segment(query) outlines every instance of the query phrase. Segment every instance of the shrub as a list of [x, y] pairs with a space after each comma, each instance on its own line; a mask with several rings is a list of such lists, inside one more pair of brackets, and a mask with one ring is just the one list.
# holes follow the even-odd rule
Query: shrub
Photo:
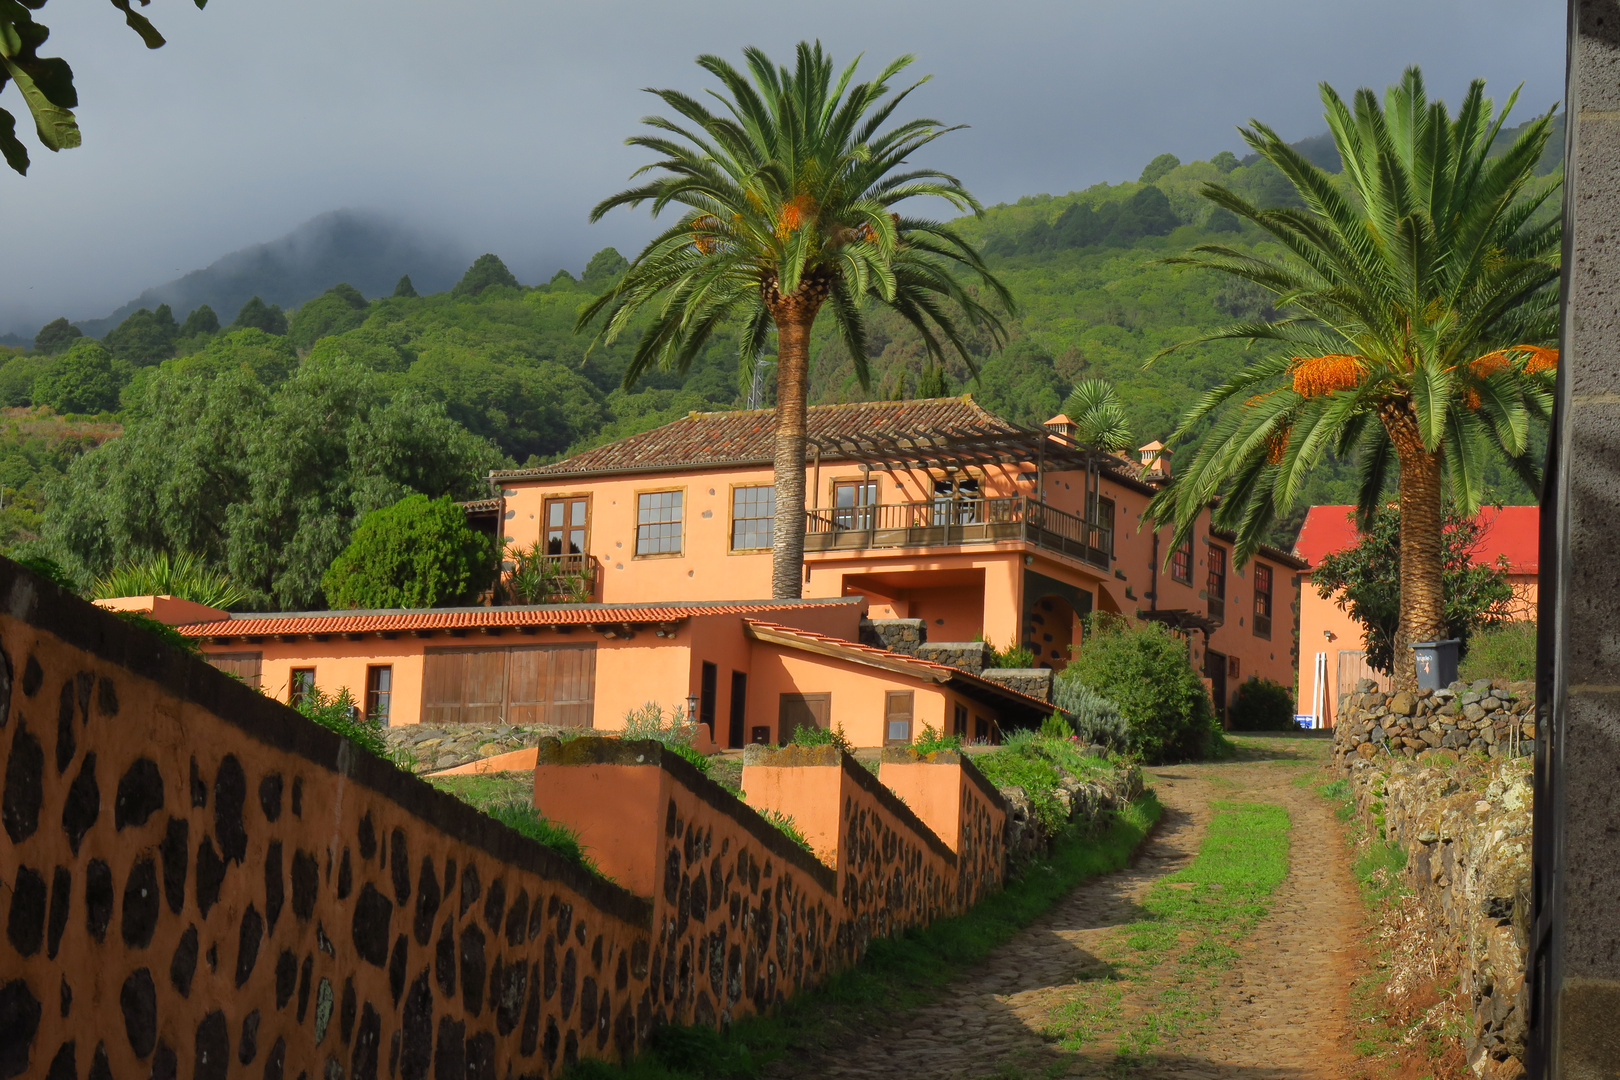
[[248, 600], [250, 592], [231, 579], [228, 573], [208, 567], [200, 557], [187, 553], [173, 558], [165, 552], [144, 559], [127, 561], [96, 581], [91, 592], [92, 599], [156, 595], [172, 595], [214, 608], [229, 609]]
[[803, 746], [819, 746], [828, 745], [835, 746], [844, 753], [854, 753], [854, 746], [843, 732], [840, 724], [835, 730], [813, 726], [796, 725], [789, 744]]
[[1229, 711], [1230, 727], [1235, 730], [1248, 731], [1297, 731], [1299, 726], [1295, 718], [1295, 706], [1294, 695], [1290, 689], [1272, 680], [1252, 677], [1239, 685]]
[[1088, 744], [1099, 744], [1121, 752], [1128, 750], [1131, 742], [1129, 724], [1116, 704], [1080, 682], [1078, 678], [1069, 678], [1059, 675], [1054, 685], [1054, 704], [1072, 717], [1076, 735]]
[[1045, 739], [1066, 739], [1074, 737], [1076, 733], [1072, 724], [1060, 712], [1054, 711], [1043, 720], [1038, 732], [1039, 737]]
[[911, 749], [920, 754], [928, 754], [940, 751], [960, 751], [963, 744], [963, 736], [955, 734], [945, 734], [925, 725], [921, 734], [913, 740]]
[[55, 360], [36, 377], [30, 394], [35, 405], [46, 405], [59, 413], [97, 413], [119, 408], [121, 391], [133, 374], [129, 364], [114, 358], [97, 340], [85, 339], [75, 344]]
[[795, 819], [790, 815], [774, 810], [767, 809], [760, 815], [797, 846], [808, 852], [813, 852], [811, 845], [797, 825]]
[[349, 688], [343, 687], [334, 696], [314, 687], [292, 705], [303, 716], [342, 736], [376, 756], [392, 760], [382, 735], [383, 725], [380, 718], [361, 717]]
[[1186, 640], [1159, 623], [1147, 622], [1133, 626], [1118, 616], [1092, 616], [1084, 644], [1061, 678], [1074, 679], [1115, 703], [1128, 722], [1132, 746], [1150, 763], [1206, 757], [1215, 748], [1217, 729], [1209, 694], [1191, 663]]
[[1534, 621], [1514, 621], [1477, 632], [1468, 644], [1468, 651], [1459, 664], [1459, 678], [1468, 681], [1483, 679], [1530, 680], [1535, 677], [1537, 625]]
[[580, 845], [577, 831], [544, 817], [530, 804], [516, 800], [490, 805], [484, 812], [498, 821], [525, 836], [551, 849], [568, 861], [598, 876], [602, 876], [601, 871]]
[[1035, 655], [1029, 648], [1015, 645], [1004, 649], [998, 649], [991, 643], [992, 654], [990, 666], [997, 669], [1016, 669], [1033, 668], [1035, 664]]
[[493, 571], [489, 541], [467, 525], [464, 511], [446, 496], [436, 500], [417, 493], [362, 517], [347, 548], [332, 563], [321, 582], [329, 603], [336, 608], [420, 608], [472, 601], [490, 581]]
[[639, 708], [625, 713], [625, 726], [619, 738], [626, 740], [657, 740], [672, 752], [690, 763], [706, 776], [712, 767], [708, 757], [693, 747], [698, 725], [696, 721], [689, 721], [682, 706], [676, 706], [667, 716], [657, 702], [651, 700]]

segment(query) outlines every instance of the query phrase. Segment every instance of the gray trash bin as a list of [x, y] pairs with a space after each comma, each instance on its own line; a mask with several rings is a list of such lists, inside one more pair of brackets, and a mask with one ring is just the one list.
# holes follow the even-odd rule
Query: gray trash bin
[[1417, 684], [1420, 689], [1438, 690], [1448, 686], [1457, 679], [1460, 639], [1446, 639], [1442, 640], [1412, 643], [1411, 647], [1415, 653]]

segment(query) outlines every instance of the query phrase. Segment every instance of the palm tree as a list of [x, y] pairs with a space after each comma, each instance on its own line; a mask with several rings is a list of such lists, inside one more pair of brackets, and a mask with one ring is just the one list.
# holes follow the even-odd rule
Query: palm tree
[[963, 211], [982, 212], [956, 178], [934, 169], [906, 167], [908, 157], [952, 129], [922, 118], [884, 127], [918, 82], [891, 95], [890, 80], [913, 61], [908, 55], [891, 62], [874, 80], [851, 86], [859, 59], [838, 73], [819, 44], [800, 43], [794, 70], [775, 66], [757, 47], [745, 50], [748, 78], [720, 57], [704, 55], [696, 62], [722, 82], [718, 112], [679, 90], [652, 91], [685, 121], [650, 116], [643, 122], [656, 131], [626, 140], [663, 156], [635, 173], [658, 172], [645, 183], [612, 196], [592, 209], [592, 222], [616, 207], [650, 203], [655, 216], [672, 203], [686, 207], [679, 220], [647, 244], [615, 287], [581, 312], [580, 329], [605, 314], [602, 336], [610, 343], [644, 313], [652, 315], [623, 379], [627, 389], [654, 365], [684, 372], [719, 327], [740, 326], [742, 369], [751, 374], [774, 329], [777, 344], [773, 597], [798, 598], [802, 588], [809, 335], [819, 310], [828, 304], [863, 386], [869, 385], [863, 302], [887, 304], [915, 328], [937, 366], [949, 348], [974, 368], [961, 332], [964, 324], [986, 328], [996, 344], [1005, 336], [997, 316], [957, 276], [964, 269], [1007, 310], [1012, 300], [972, 247], [952, 230], [934, 221], [901, 216], [890, 208], [910, 198], [936, 197]]
[[1310, 163], [1260, 122], [1242, 132], [1251, 147], [1289, 177], [1305, 208], [1259, 209], [1218, 184], [1205, 184], [1203, 196], [1269, 233], [1285, 251], [1275, 256], [1209, 244], [1171, 261], [1211, 269], [1261, 285], [1276, 294], [1280, 319], [1234, 325], [1197, 340], [1244, 339], [1273, 344], [1273, 351], [1204, 396], [1184, 418], [1172, 441], [1202, 433], [1192, 463], [1149, 506], [1154, 520], [1174, 522], [1176, 547], [1187, 539], [1202, 508], [1218, 500], [1213, 521], [1236, 532], [1239, 564], [1253, 553], [1276, 516], [1287, 511], [1326, 452], [1359, 458], [1358, 512], [1364, 524], [1376, 510], [1394, 464], [1399, 466], [1401, 623], [1395, 647], [1397, 685], [1412, 686], [1416, 677], [1409, 643], [1444, 636], [1441, 532], [1445, 489], [1460, 512], [1472, 515], [1482, 499], [1486, 461], [1498, 454], [1531, 485], [1539, 483], [1530, 427], [1548, 419], [1557, 354], [1554, 350], [1560, 227], [1555, 216], [1539, 213], [1558, 182], [1537, 183], [1534, 170], [1549, 136], [1551, 112], [1533, 122], [1498, 156], [1491, 149], [1518, 92], [1496, 117], [1481, 80], [1472, 83], [1454, 120], [1442, 102], [1427, 102], [1421, 72], [1412, 67], [1380, 102], [1369, 88], [1356, 92], [1353, 110], [1325, 83], [1320, 90], [1344, 170], [1337, 178]]
[[1062, 412], [1070, 421], [1072, 438], [1083, 449], [1086, 466], [1083, 504], [1087, 523], [1095, 525], [1096, 499], [1099, 489], [1096, 474], [1099, 463], [1092, 456], [1094, 450], [1110, 455], [1130, 450], [1133, 440], [1116, 387], [1108, 380], [1092, 379], [1078, 382], [1064, 403]]

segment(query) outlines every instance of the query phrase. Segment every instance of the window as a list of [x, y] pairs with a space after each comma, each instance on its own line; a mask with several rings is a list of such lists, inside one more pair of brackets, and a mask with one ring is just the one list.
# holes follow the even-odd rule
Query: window
[[1172, 552], [1170, 565], [1171, 575], [1174, 580], [1188, 585], [1192, 584], [1192, 544], [1190, 538]]
[[1273, 569], [1268, 565], [1256, 563], [1254, 575], [1254, 598], [1253, 633], [1257, 636], [1269, 639], [1271, 635], [1273, 593]]
[[580, 555], [587, 551], [589, 511], [589, 497], [570, 497], [546, 500], [544, 508], [546, 525], [545, 540], [545, 553], [549, 555]]
[[751, 550], [766, 549], [773, 546], [773, 529], [775, 509], [775, 492], [773, 486], [734, 487], [732, 494], [732, 525], [731, 550]]
[[834, 499], [834, 523], [837, 528], [850, 529], [871, 529], [873, 525], [873, 510], [878, 498], [878, 483], [874, 481], [835, 482], [833, 489]]
[[1115, 503], [1112, 499], [1101, 497], [1094, 493], [1090, 496], [1091, 510], [1089, 523], [1093, 528], [1089, 545], [1113, 557], [1114, 553], [1114, 539]]
[[296, 668], [291, 671], [289, 687], [289, 704], [296, 707], [314, 694], [316, 690], [315, 673], [315, 668]]
[[390, 665], [374, 666], [367, 667], [366, 704], [366, 718], [372, 722], [387, 725], [389, 721], [391, 692], [392, 670]]
[[1224, 620], [1224, 603], [1226, 592], [1227, 553], [1225, 548], [1214, 545], [1208, 545], [1208, 574], [1206, 590], [1210, 617]]
[[977, 478], [938, 479], [932, 484], [934, 489], [932, 524], [938, 526], [949, 524], [972, 524], [978, 521], [982, 504], [979, 500], [981, 496], [980, 485]]
[[953, 716], [953, 734], [964, 737], [968, 735], [968, 711], [966, 706], [958, 703], [954, 705]]
[[683, 490], [642, 493], [638, 495], [637, 529], [635, 554], [639, 556], [662, 554], [678, 554], [682, 551]]
[[886, 693], [885, 710], [885, 745], [904, 745], [911, 743], [914, 702], [914, 693], [910, 691], [890, 691]]

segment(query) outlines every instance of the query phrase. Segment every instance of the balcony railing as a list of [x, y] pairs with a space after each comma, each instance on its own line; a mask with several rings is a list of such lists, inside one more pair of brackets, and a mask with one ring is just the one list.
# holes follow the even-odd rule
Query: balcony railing
[[942, 498], [925, 501], [807, 510], [805, 551], [857, 550], [879, 548], [933, 547], [1020, 540], [1108, 569], [1111, 565], [1113, 530], [1024, 496], [980, 498]]
[[512, 554], [513, 569], [503, 573], [501, 585], [504, 603], [515, 604], [590, 603], [598, 600], [599, 567], [596, 558], [587, 554], [543, 554], [530, 551], [519, 551]]

